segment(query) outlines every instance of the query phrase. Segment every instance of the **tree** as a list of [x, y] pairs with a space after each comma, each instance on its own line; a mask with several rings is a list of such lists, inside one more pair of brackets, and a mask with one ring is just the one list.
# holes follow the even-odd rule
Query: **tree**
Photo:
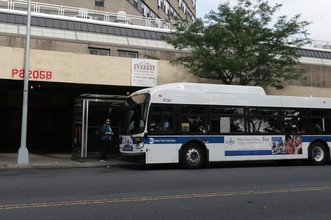
[[[296, 15], [290, 19], [285, 16], [278, 17], [272, 26], [272, 18], [277, 10], [281, 8], [281, 3], [271, 7], [266, 0], [238, 0], [237, 5], [231, 8], [229, 2], [221, 3], [218, 8], [218, 12], [212, 11], [205, 16], [206, 20], [198, 19], [194, 22], [190, 23], [186, 20], [181, 20], [176, 23], [175, 38], [163, 37], [166, 41], [177, 49], [182, 50], [184, 49], [192, 51], [189, 55], [180, 57], [170, 61], [174, 64], [177, 64], [189, 69], [191, 73], [204, 78], [218, 79], [222, 80], [225, 84], [256, 85], [267, 85], [275, 87], [279, 89], [283, 87], [283, 82], [287, 80], [297, 80], [304, 79], [304, 69], [298, 67], [299, 60], [300, 56], [297, 52], [297, 48], [309, 43], [308, 34], [305, 28], [310, 23], [306, 21], [299, 21], [300, 15]], [[304, 37], [298, 38], [288, 41], [289, 37], [299, 35]]]

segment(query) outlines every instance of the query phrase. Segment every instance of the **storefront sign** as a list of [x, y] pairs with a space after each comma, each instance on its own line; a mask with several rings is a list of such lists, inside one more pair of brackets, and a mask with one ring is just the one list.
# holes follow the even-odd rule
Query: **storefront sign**
[[131, 82], [131, 86], [135, 86], [152, 87], [157, 85], [157, 60], [141, 59], [132, 59], [132, 63]]
[[[51, 80], [53, 78], [53, 74], [52, 71], [40, 70], [29, 70], [29, 79], [38, 79]], [[24, 78], [24, 69], [19, 69], [21, 70], [16, 69], [12, 69], [12, 78]]]

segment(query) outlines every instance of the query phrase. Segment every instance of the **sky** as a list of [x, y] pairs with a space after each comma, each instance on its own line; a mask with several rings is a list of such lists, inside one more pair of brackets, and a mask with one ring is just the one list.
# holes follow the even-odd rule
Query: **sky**
[[[290, 18], [297, 14], [301, 14], [300, 20], [312, 22], [307, 28], [309, 34], [310, 32], [309, 38], [319, 41], [328, 41], [331, 43], [331, 0], [268, 0], [269, 4], [273, 6], [277, 3], [284, 5], [280, 9], [276, 14], [278, 18], [278, 16], [285, 15]], [[204, 18], [205, 15], [212, 10], [216, 11], [219, 4], [228, 0], [197, 0], [197, 4], [196, 8], [197, 14], [197, 18]], [[229, 0], [230, 4], [235, 4], [237, 0]]]

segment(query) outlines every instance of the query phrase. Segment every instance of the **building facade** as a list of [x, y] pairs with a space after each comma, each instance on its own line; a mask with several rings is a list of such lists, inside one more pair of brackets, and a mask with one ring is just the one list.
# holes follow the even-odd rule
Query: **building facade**
[[82, 13], [87, 12], [87, 9], [92, 10], [104, 11], [109, 12], [116, 12], [122, 11], [130, 15], [142, 16], [146, 17], [164, 19], [171, 19], [173, 20], [177, 18], [186, 19], [193, 21], [196, 19], [196, 0], [134, 0], [77, 0], [73, 1], [61, 0], [38, 0], [37, 2], [49, 4], [68, 6], [80, 8]]
[[[195, 15], [195, 1], [190, 0], [182, 1], [173, 0], [163, 1], [158, 0], [152, 1], [108, 1], [76, 0], [78, 1], [41, 0], [42, 3], [33, 3], [33, 11], [31, 25], [31, 41], [29, 83], [28, 135], [27, 146], [31, 152], [70, 152], [72, 148], [74, 104], [76, 99], [83, 94], [103, 94], [117, 96], [127, 96], [138, 89], [171, 82], [197, 82], [218, 83], [222, 82], [198, 78], [190, 74], [184, 69], [170, 64], [169, 60], [189, 53], [189, 51], [177, 51], [163, 40], [162, 36], [174, 37], [171, 28], [171, 23], [163, 18], [169, 18], [168, 12], [164, 13], [164, 7], [171, 9], [167, 4], [176, 7], [176, 12], [181, 18], [187, 14], [180, 11], [184, 3]], [[20, 142], [23, 89], [25, 35], [26, 31], [26, 4], [22, 1], [0, 1], [0, 124], [1, 143], [0, 152], [16, 152]], [[331, 80], [328, 76], [331, 72], [331, 49], [302, 48], [298, 51], [303, 54], [302, 63], [307, 70], [307, 81], [288, 81], [284, 90], [275, 90], [271, 88], [265, 88], [268, 94], [331, 97]], [[146, 10], [140, 10], [144, 3], [160, 17], [143, 16]], [[145, 69], [152, 69], [155, 71], [146, 73]], [[111, 9], [115, 4], [117, 9]]]

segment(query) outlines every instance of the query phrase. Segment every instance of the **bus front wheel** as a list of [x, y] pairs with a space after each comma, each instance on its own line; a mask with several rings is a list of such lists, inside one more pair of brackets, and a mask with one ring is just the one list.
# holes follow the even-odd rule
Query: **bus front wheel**
[[186, 168], [193, 169], [200, 168], [203, 166], [205, 159], [205, 153], [200, 145], [196, 143], [188, 143], [182, 150], [181, 157], [182, 165]]
[[315, 142], [310, 146], [308, 150], [309, 156], [308, 158], [310, 163], [314, 165], [322, 165], [326, 163], [329, 157], [328, 156], [328, 152], [324, 144], [323, 144], [319, 142]]

